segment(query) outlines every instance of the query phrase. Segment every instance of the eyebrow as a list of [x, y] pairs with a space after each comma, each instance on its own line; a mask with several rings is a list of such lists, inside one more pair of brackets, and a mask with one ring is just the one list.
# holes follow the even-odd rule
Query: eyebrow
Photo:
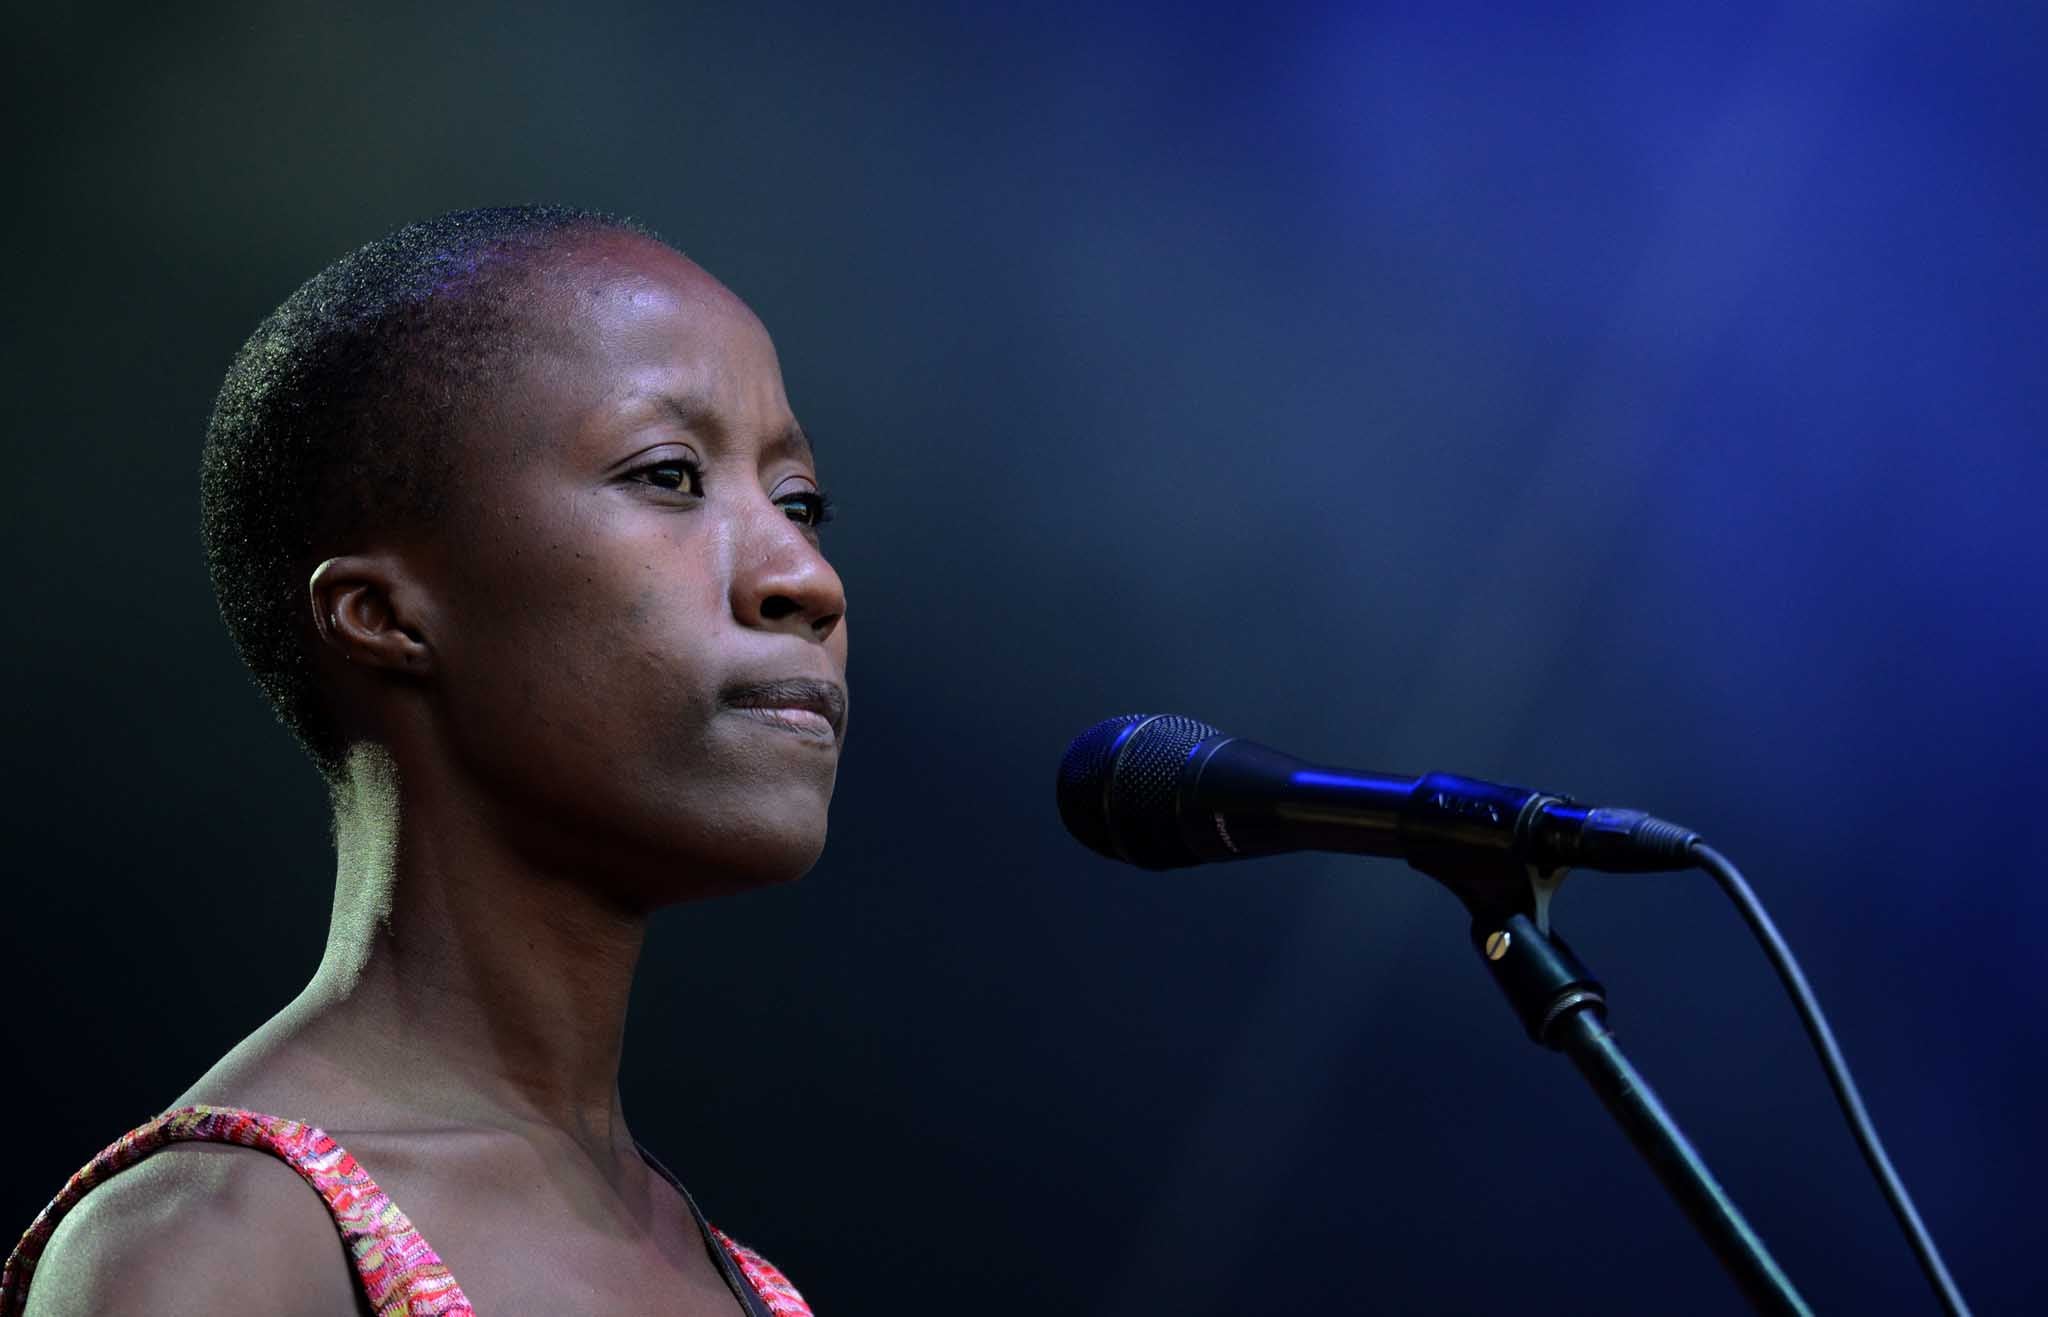
[[[685, 428], [707, 433], [707, 437], [722, 438], [727, 435], [727, 429], [713, 408], [702, 396], [661, 393], [653, 399]], [[767, 441], [763, 448], [763, 455], [772, 457], [789, 456], [814, 461], [814, 451], [810, 439], [799, 423], [792, 419], [786, 427]]]

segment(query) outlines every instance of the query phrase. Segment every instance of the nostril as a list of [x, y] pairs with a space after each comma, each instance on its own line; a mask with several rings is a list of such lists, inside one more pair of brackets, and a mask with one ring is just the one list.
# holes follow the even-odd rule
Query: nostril
[[771, 595], [762, 601], [760, 612], [765, 621], [778, 621], [801, 612], [801, 607], [795, 600], [783, 595]]

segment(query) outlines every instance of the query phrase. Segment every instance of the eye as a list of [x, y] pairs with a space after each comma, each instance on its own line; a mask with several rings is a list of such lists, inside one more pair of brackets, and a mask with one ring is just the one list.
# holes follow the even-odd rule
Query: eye
[[808, 529], [816, 529], [833, 520], [834, 508], [829, 496], [822, 491], [811, 491], [807, 490], [781, 496], [776, 499], [777, 504], [791, 520]]
[[669, 458], [642, 466], [629, 473], [631, 478], [664, 490], [680, 492], [701, 497], [703, 493], [702, 469], [695, 461], [685, 458]]

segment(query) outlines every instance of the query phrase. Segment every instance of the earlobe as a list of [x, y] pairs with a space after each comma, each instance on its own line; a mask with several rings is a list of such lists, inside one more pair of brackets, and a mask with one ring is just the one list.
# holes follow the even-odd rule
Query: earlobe
[[308, 584], [314, 629], [321, 643], [350, 664], [423, 674], [431, 668], [432, 651], [416, 613], [417, 591], [399, 563], [387, 555], [353, 555], [327, 559], [314, 570]]

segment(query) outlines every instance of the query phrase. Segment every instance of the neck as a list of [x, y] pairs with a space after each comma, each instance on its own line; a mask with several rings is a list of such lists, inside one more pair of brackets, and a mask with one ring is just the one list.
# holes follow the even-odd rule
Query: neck
[[328, 942], [318, 972], [297, 1005], [310, 1028], [392, 1079], [391, 1096], [411, 1114], [444, 1122], [549, 1126], [571, 1137], [593, 1155], [638, 1160], [621, 1114], [617, 1083], [630, 985], [647, 926], [644, 916], [606, 903], [572, 875], [542, 872], [457, 794], [401, 776], [386, 755], [359, 750], [335, 799], [337, 886]]

